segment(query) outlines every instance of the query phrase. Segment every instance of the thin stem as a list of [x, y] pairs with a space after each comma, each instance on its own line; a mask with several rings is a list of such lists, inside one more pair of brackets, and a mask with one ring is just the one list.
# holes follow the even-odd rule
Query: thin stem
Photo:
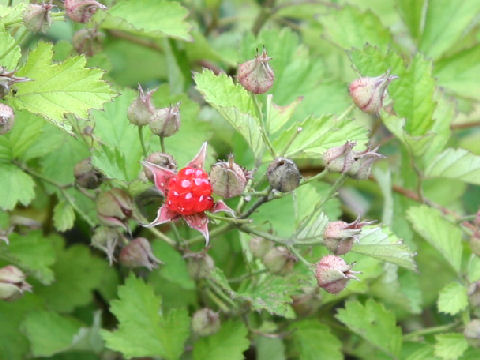
[[147, 153], [146, 148], [144, 143], [143, 132], [143, 126], [138, 126], [138, 132], [141, 145], [144, 157], [147, 157]]
[[239, 218], [242, 219], [248, 218], [255, 210], [263, 204], [269, 201], [269, 196], [273, 189], [270, 187], [267, 192], [267, 194], [263, 196], [259, 199], [257, 201], [252, 207], [243, 214], [240, 215]]
[[404, 339], [407, 341], [412, 340], [420, 336], [434, 334], [443, 332], [451, 329], [457, 326], [458, 325], [457, 321], [449, 324], [445, 325], [427, 328], [423, 328], [404, 335]]
[[471, 128], [480, 127], [480, 121], [473, 121], [475, 122], [461, 123], [455, 124], [451, 124], [450, 128], [453, 130], [458, 130], [467, 129]]
[[285, 246], [287, 245], [288, 240], [274, 235], [272, 234], [257, 230], [257, 229], [250, 227], [244, 225], [238, 228], [243, 232], [256, 235], [263, 238], [279, 244]]
[[230, 311], [230, 310], [226, 304], [216, 295], [215, 294], [211, 289], [207, 289], [206, 293], [210, 298], [218, 307], [222, 312], [227, 313]]
[[273, 158], [276, 158], [275, 150], [274, 149], [267, 134], [265, 124], [264, 122], [262, 109], [255, 94], [251, 92], [251, 96], [253, 100], [257, 114], [257, 115], [259, 122], [260, 131], [265, 144], [269, 150]]
[[310, 269], [311, 268], [313, 264], [311, 263], [302, 256], [297, 249], [296, 249], [291, 245], [287, 245], [288, 250], [304, 264]]
[[299, 127], [298, 127], [296, 132], [293, 135], [286, 145], [284, 149], [281, 151], [280, 156], [281, 157], [283, 157], [290, 147], [299, 134], [303, 131], [303, 128]]
[[160, 141], [162, 153], [166, 153], [165, 146], [164, 137], [162, 136], [158, 137], [160, 138]]
[[[210, 232], [210, 240], [211, 240], [216, 236], [220, 235], [231, 230], [234, 226], [234, 225], [230, 223], [231, 224], [226, 224], [218, 227], [214, 229]], [[205, 239], [203, 235], [199, 235], [190, 239], [185, 240], [185, 244], [192, 244], [197, 242], [202, 241]]]
[[215, 281], [209, 278], [207, 281], [208, 284], [213, 290], [221, 299], [229, 304], [234, 308], [238, 307], [237, 306], [233, 300], [225, 293], [222, 287], [218, 285]]
[[253, 221], [250, 219], [243, 219], [231, 218], [215, 215], [210, 213], [206, 213], [207, 216], [211, 219], [227, 222], [235, 224], [241, 224], [250, 223]]
[[[169, 244], [175, 247], [177, 245], [175, 241], [166, 235], [155, 228], [150, 226], [146, 226], [144, 227], [154, 235], [163, 240]], [[134, 219], [141, 224], [145, 224], [149, 221], [141, 215], [140, 211], [136, 210], [138, 211], [134, 211]]]

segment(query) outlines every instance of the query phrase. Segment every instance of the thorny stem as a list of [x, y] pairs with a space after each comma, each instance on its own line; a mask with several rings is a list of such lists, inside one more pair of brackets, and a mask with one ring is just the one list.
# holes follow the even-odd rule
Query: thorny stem
[[138, 126], [138, 132], [141, 145], [142, 149], [142, 150], [144, 157], [147, 157], [147, 153], [146, 148], [144, 143], [143, 132], [143, 126]]
[[252, 100], [253, 100], [259, 121], [259, 125], [261, 134], [265, 144], [269, 150], [273, 158], [276, 158], [276, 154], [274, 149], [271, 143], [267, 133], [265, 123], [264, 121], [262, 109], [255, 94], [251, 93]]

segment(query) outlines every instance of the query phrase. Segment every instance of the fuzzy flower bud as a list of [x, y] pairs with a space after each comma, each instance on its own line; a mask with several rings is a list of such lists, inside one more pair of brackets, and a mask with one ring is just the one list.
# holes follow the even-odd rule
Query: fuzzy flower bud
[[272, 86], [274, 82], [274, 72], [269, 63], [272, 57], [268, 57], [266, 49], [263, 49], [262, 55], [259, 55], [257, 50], [257, 56], [253, 59], [239, 65], [237, 71], [237, 79], [244, 88], [249, 91], [256, 94], [262, 94], [268, 91]]
[[261, 258], [263, 257], [271, 250], [273, 246], [272, 242], [263, 238], [259, 237], [254, 237], [250, 239], [249, 243], [249, 247], [254, 257]]
[[343, 290], [350, 279], [359, 279], [354, 275], [359, 272], [351, 271], [351, 266], [346, 263], [342, 258], [334, 255], [326, 255], [316, 265], [315, 275], [319, 286], [328, 292], [333, 294], [337, 294]]
[[214, 193], [226, 199], [241, 195], [244, 190], [250, 175], [246, 170], [242, 169], [239, 165], [235, 163], [232, 155], [230, 155], [228, 161], [229, 162], [218, 162], [212, 165], [210, 172], [210, 183]]
[[14, 126], [15, 118], [13, 110], [10, 106], [4, 104], [0, 104], [0, 135], [2, 135], [8, 133], [13, 127]]
[[336, 255], [341, 255], [345, 254], [350, 251], [354, 243], [361, 231], [361, 228], [366, 225], [371, 224], [371, 222], [360, 222], [358, 219], [351, 223], [347, 223], [342, 221], [329, 222], [326, 227], [323, 234], [324, 238], [324, 243], [326, 247]]
[[215, 268], [214, 261], [208, 254], [202, 252], [200, 253], [190, 253], [185, 255], [185, 258], [187, 258], [187, 268], [189, 273], [194, 279], [198, 279], [207, 278], [213, 270]]
[[96, 229], [92, 237], [90, 242], [91, 246], [98, 249], [102, 251], [107, 255], [110, 265], [112, 265], [115, 260], [115, 253], [118, 245], [122, 236], [120, 232], [115, 229], [110, 227], [105, 227], [103, 226]]
[[203, 308], [198, 310], [193, 314], [192, 321], [192, 329], [194, 333], [199, 336], [207, 336], [211, 335], [215, 333], [219, 330], [220, 326], [220, 321], [218, 313], [217, 313], [212, 310], [208, 308]]
[[10, 301], [20, 298], [24, 291], [31, 291], [31, 285], [25, 281], [25, 274], [21, 270], [14, 266], [10, 265], [2, 268], [0, 268], [0, 299]]
[[285, 274], [291, 271], [296, 260], [296, 259], [288, 250], [288, 249], [282, 246], [277, 246], [279, 247], [274, 247], [267, 252], [262, 259], [262, 261], [266, 268], [270, 270], [271, 272], [281, 274]]
[[111, 226], [119, 226], [126, 227], [126, 222], [132, 217], [133, 209], [133, 199], [127, 192], [121, 189], [115, 188], [100, 194], [97, 199], [97, 210], [99, 218], [103, 224]]
[[318, 287], [307, 287], [309, 288], [304, 288], [302, 293], [297, 295], [292, 295], [292, 306], [296, 314], [300, 316], [306, 316], [310, 315], [316, 311], [320, 307], [321, 303], [321, 298]]
[[0, 66], [0, 99], [3, 99], [8, 93], [13, 85], [17, 83], [30, 81], [31, 79], [24, 77], [18, 77], [14, 75], [16, 71], [7, 71], [4, 67]]
[[129, 107], [127, 112], [127, 116], [130, 122], [131, 123], [138, 126], [143, 126], [149, 124], [153, 120], [154, 116], [155, 109], [153, 103], [152, 105], [151, 97], [157, 89], [150, 90], [145, 93], [142, 87], [139, 85], [138, 87], [139, 95], [133, 102]]
[[337, 172], [346, 173], [350, 169], [354, 162], [354, 153], [353, 149], [356, 145], [356, 142], [352, 141], [347, 141], [346, 143], [340, 146], [334, 147], [327, 150], [323, 155], [323, 160], [325, 164], [329, 171], [333, 172]]
[[354, 156], [355, 160], [350, 169], [349, 170], [349, 174], [353, 175], [356, 179], [367, 179], [370, 175], [371, 170], [373, 163], [381, 159], [385, 158], [385, 156], [381, 154], [377, 153], [378, 147], [373, 149], [369, 148], [364, 151], [360, 152], [354, 152]]
[[94, 0], [65, 0], [64, 4], [66, 15], [76, 22], [84, 23], [88, 22], [91, 17], [95, 14], [98, 9], [105, 9], [106, 7], [102, 4]]
[[129, 244], [122, 248], [119, 257], [119, 261], [122, 265], [133, 268], [138, 267], [145, 267], [151, 271], [158, 266], [162, 262], [154, 256], [152, 249], [148, 240], [142, 237], [139, 237], [129, 242]]
[[169, 107], [155, 110], [153, 118], [149, 124], [152, 132], [157, 135], [163, 137], [168, 137], [174, 134], [179, 130], [180, 124], [180, 103], [178, 103]]
[[98, 187], [102, 184], [103, 178], [102, 173], [95, 169], [91, 163], [91, 159], [89, 158], [83, 160], [75, 165], [74, 170], [75, 181], [78, 186], [89, 189], [94, 189]]
[[398, 77], [388, 72], [384, 74], [376, 77], [363, 77], [355, 80], [350, 84], [349, 89], [350, 94], [355, 104], [364, 112], [370, 114], [378, 114], [383, 104], [384, 97], [385, 97], [387, 88], [391, 81], [398, 78]]
[[267, 170], [267, 177], [270, 185], [276, 190], [283, 192], [288, 192], [292, 191], [298, 187], [300, 183], [301, 175], [297, 166], [292, 160], [284, 158], [278, 158], [270, 164]]
[[50, 3], [43, 3], [41, 4], [29, 4], [26, 9], [23, 15], [23, 20], [26, 28], [33, 32], [40, 32], [44, 33], [50, 28], [52, 21], [50, 15], [50, 10], [55, 6]]
[[102, 44], [104, 40], [105, 35], [94, 28], [87, 29], [81, 29], [76, 32], [75, 33], [72, 38], [72, 43], [77, 53], [86, 55], [87, 56], [92, 56], [101, 51], [102, 49]]
[[[174, 158], [169, 154], [164, 153], [160, 152], [153, 152], [146, 158], [146, 162], [155, 164], [160, 166], [163, 168], [174, 171], [177, 169], [177, 164]], [[145, 177], [149, 180], [153, 182], [154, 180], [154, 175], [148, 167], [144, 165], [143, 169]]]

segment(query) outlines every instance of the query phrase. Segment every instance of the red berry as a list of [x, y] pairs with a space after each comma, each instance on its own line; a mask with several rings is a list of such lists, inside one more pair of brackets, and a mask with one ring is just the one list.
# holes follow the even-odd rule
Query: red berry
[[212, 190], [208, 175], [204, 170], [187, 167], [178, 172], [176, 176], [173, 177], [169, 180], [166, 204], [169, 209], [183, 215], [190, 215], [203, 212], [212, 208], [214, 204], [213, 198], [211, 196]]

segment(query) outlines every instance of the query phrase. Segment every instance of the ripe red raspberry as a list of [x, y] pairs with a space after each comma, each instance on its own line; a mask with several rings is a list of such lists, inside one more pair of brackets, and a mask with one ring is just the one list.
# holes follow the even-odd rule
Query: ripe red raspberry
[[203, 212], [212, 208], [214, 204], [213, 198], [211, 196], [212, 190], [208, 175], [204, 170], [187, 167], [181, 170], [174, 176], [170, 178], [167, 189], [168, 189], [166, 205], [169, 209], [182, 215], [190, 215]]

